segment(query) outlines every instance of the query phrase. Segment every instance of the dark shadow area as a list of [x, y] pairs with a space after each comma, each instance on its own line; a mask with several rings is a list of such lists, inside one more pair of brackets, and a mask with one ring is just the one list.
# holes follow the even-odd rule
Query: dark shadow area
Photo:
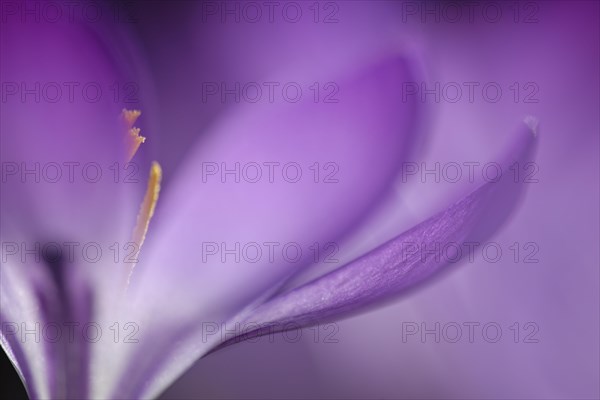
[[0, 380], [0, 396], [1, 398], [17, 400], [29, 400], [24, 387], [18, 375], [4, 351], [0, 351], [0, 376], [2, 377]]

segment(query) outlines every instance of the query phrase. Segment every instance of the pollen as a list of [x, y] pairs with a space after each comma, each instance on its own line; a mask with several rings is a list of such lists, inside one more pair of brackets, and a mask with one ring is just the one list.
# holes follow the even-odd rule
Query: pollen
[[123, 122], [124, 122], [126, 133], [127, 162], [131, 161], [134, 156], [139, 148], [141, 144], [145, 142], [146, 138], [140, 135], [140, 129], [134, 126], [135, 123], [141, 114], [141, 111], [137, 110], [131, 110], [123, 109], [121, 116]]

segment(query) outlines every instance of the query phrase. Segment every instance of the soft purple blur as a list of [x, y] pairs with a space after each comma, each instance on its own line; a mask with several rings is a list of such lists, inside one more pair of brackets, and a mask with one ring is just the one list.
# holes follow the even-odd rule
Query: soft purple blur
[[[140, 10], [140, 27], [156, 70], [161, 103], [169, 112], [162, 116], [162, 129], [174, 129], [163, 140], [176, 140], [180, 149], [164, 156], [176, 163], [180, 153], [193, 141], [190, 132], [201, 133], [226, 106], [217, 101], [201, 104], [198, 82], [227, 80], [254, 81], [273, 73], [276, 64], [297, 65], [298, 70], [310, 67], [313, 60], [334, 66], [365, 55], [366, 48], [395, 46], [417, 50], [427, 82], [497, 82], [505, 92], [497, 104], [483, 100], [479, 89], [473, 103], [466, 100], [434, 102], [431, 95], [422, 104], [427, 107], [427, 146], [422, 159], [425, 163], [493, 160], [510, 138], [516, 124], [526, 115], [534, 115], [540, 120], [542, 133], [538, 150], [539, 182], [531, 185], [525, 201], [512, 221], [494, 239], [508, 255], [495, 264], [483, 260], [481, 254], [434, 284], [379, 310], [338, 323], [337, 344], [313, 343], [313, 332], [307, 329], [298, 344], [282, 341], [239, 344], [203, 359], [166, 393], [163, 398], [200, 397], [250, 398], [254, 397], [301, 398], [341, 397], [446, 398], [590, 398], [598, 396], [599, 317], [598, 234], [598, 120], [599, 54], [598, 4], [593, 2], [551, 2], [517, 3], [519, 23], [513, 22], [514, 3], [501, 5], [505, 15], [496, 23], [484, 21], [479, 7], [471, 24], [465, 15], [460, 22], [435, 21], [435, 16], [406, 15], [405, 4], [421, 6], [421, 2], [339, 2], [339, 23], [330, 25], [312, 24], [223, 23], [214, 18], [198, 23], [199, 16], [180, 4], [167, 10]], [[422, 220], [466, 189], [461, 183], [416, 183], [388, 201], [389, 206], [373, 217], [373, 222], [357, 234], [355, 256]], [[402, 340], [403, 322], [433, 327], [437, 323], [498, 323], [504, 331], [499, 343], [487, 343], [478, 332], [473, 344], [467, 341], [434, 343], [431, 334], [423, 344], [418, 335]], [[539, 263], [523, 263], [525, 243], [537, 244]], [[522, 327], [530, 321], [537, 325], [536, 343], [523, 343], [523, 337], [533, 330]], [[202, 72], [203, 78], [184, 84], [172, 79], [174, 74], [192, 75]], [[537, 84], [536, 104], [522, 101], [536, 86], [523, 87], [530, 82]], [[508, 248], [515, 242], [522, 248], [517, 264]], [[518, 81], [520, 91], [517, 103], [509, 86]], [[519, 343], [515, 343], [511, 326], [519, 322]], [[195, 123], [181, 116], [193, 112]]]
[[[158, 393], [218, 340], [198, 341], [201, 322], [233, 320], [276, 293], [284, 293], [351, 261], [448, 207], [475, 187], [475, 181], [431, 180], [431, 174], [407, 173], [406, 166], [432, 169], [433, 165], [519, 159], [519, 180], [529, 179], [521, 204], [510, 190], [493, 196], [468, 224], [455, 223], [459, 241], [476, 236], [467, 229], [499, 231], [492, 237], [480, 236], [503, 251], [498, 261], [481, 252], [383, 307], [347, 319], [231, 346], [203, 357], [163, 394], [162, 398], [592, 398], [600, 396], [599, 202], [600, 10], [598, 3], [581, 1], [460, 3], [361, 0], [325, 2], [277, 2], [273, 23], [266, 3], [194, 1], [136, 2], [123, 6], [134, 19], [113, 29], [126, 35], [73, 36], [54, 27], [49, 46], [35, 37], [12, 35], [37, 46], [2, 64], [2, 80], [71, 79], [136, 80], [141, 89], [142, 127], [149, 139], [136, 156], [145, 169], [149, 159], [158, 159], [165, 171], [161, 196], [131, 288], [131, 318], [141, 319], [143, 347], [98, 347], [99, 361], [91, 367], [94, 391], [132, 397]], [[112, 118], [123, 105], [111, 102], [104, 111], [94, 106], [77, 110], [76, 127], [65, 126], [73, 107], [38, 105], [36, 118], [24, 119], [19, 107], [3, 104], [3, 131], [22, 129], [25, 134], [3, 138], [2, 158], [22, 156], [25, 160], [89, 159], [112, 160], [118, 153], [119, 130]], [[2, 194], [3, 208], [22, 211], [8, 220], [28, 234], [56, 230], [75, 237], [95, 236], [114, 225], [128, 233], [137, 203], [126, 197], [139, 197], [142, 184], [120, 198], [105, 189], [102, 197], [69, 192], [74, 187], [35, 186], [32, 212], [21, 201], [32, 198], [18, 185]], [[400, 248], [393, 245], [350, 267], [341, 284], [325, 280], [315, 290], [279, 297], [250, 317], [302, 320], [291, 311], [311, 312], [320, 299], [331, 316], [419, 281], [442, 264], [433, 262], [405, 282], [395, 263]], [[199, 242], [262, 241], [340, 243], [337, 263], [312, 265], [306, 254], [300, 263], [203, 263]], [[262, 183], [224, 184], [202, 174], [206, 162], [248, 163], [298, 161], [303, 167], [335, 160], [341, 181], [333, 185]], [[305, 90], [303, 101], [233, 101], [235, 95], [209, 92], [219, 84], [266, 82], [295, 82]], [[537, 119], [535, 145], [511, 146], [530, 115]], [[328, 295], [344, 284], [350, 301], [328, 302]], [[3, 53], [20, 54], [13, 38], [3, 40]], [[92, 214], [97, 225], [79, 223], [72, 210], [81, 210], [81, 220]], [[312, 102], [311, 83], [319, 81], [320, 102]], [[339, 104], [321, 101], [337, 86]], [[426, 223], [416, 227], [417, 236], [431, 237]], [[112, 318], [108, 300], [98, 318]], [[256, 7], [263, 13], [259, 21], [248, 21]], [[421, 82], [431, 91], [439, 81], [442, 91], [422, 93]], [[498, 87], [503, 91], [497, 101], [486, 97]], [[47, 127], [66, 136], [44, 136]], [[536, 146], [535, 164], [526, 164], [528, 157]], [[113, 289], [102, 291], [104, 299], [113, 298]], [[462, 88], [462, 97], [454, 98], [456, 87]], [[48, 54], [66, 54], [53, 60]]]

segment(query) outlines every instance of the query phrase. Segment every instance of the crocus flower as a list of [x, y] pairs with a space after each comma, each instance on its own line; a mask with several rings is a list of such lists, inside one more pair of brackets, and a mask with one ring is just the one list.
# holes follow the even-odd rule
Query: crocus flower
[[[145, 166], [146, 185], [120, 179], [101, 179], [98, 175], [125, 171], [144, 151], [144, 134], [135, 127], [144, 117], [111, 96], [49, 102], [47, 83], [105, 89], [126, 79], [101, 36], [84, 24], [8, 24], [2, 25], [2, 81], [15, 83], [2, 107], [2, 195], [1, 344], [18, 371], [31, 398], [154, 398], [198, 359], [225, 346], [269, 332], [297, 328], [340, 318], [390, 299], [428, 279], [451, 263], [435, 254], [408, 253], [404, 243], [438, 244], [486, 240], [498, 229], [515, 208], [524, 186], [506, 177], [483, 184], [409, 230], [347, 264], [291, 289], [279, 290], [304, 267], [314, 262], [311, 253], [277, 260], [276, 264], [229, 257], [203, 262], [206, 243], [296, 243], [302, 249], [334, 241], [348, 234], [385, 195], [403, 162], [410, 159], [419, 137], [417, 103], [403, 99], [399, 87], [416, 73], [410, 59], [394, 51], [373, 56], [338, 73], [339, 101], [323, 104], [306, 98], [293, 102], [240, 105], [221, 118], [186, 157], [167, 188], [161, 192], [162, 170], [158, 162]], [[529, 117], [515, 132], [512, 144], [498, 162], [504, 168], [533, 159], [538, 123]], [[226, 166], [270, 163], [269, 177], [254, 183], [227, 178]], [[242, 324], [253, 327], [233, 335], [205, 335], [207, 326]], [[68, 250], [90, 243], [110, 254], [98, 258], [86, 252]], [[277, 181], [278, 167], [289, 161], [299, 172]], [[75, 173], [61, 178], [47, 171], [65, 166]], [[298, 176], [308, 171], [321, 173], [301, 181]], [[121, 339], [131, 329], [135, 344]], [[43, 326], [40, 341], [35, 330], [36, 323]], [[39, 93], [43, 101], [30, 100]]]

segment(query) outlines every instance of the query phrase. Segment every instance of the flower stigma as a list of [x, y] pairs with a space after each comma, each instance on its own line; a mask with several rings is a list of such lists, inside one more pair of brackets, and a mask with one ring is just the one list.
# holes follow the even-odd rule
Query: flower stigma
[[127, 162], [130, 162], [134, 155], [135, 155], [141, 144], [145, 142], [146, 138], [140, 135], [140, 129], [133, 126], [141, 114], [141, 110], [131, 110], [123, 109], [121, 116], [126, 128], [126, 148], [128, 149], [127, 158]]
[[[131, 241], [136, 244], [137, 248], [134, 257], [135, 260], [139, 254], [147, 234], [150, 222], [154, 214], [160, 191], [162, 176], [162, 169], [159, 163], [154, 161], [151, 166], [146, 192], [138, 213], [136, 223], [132, 234]], [[141, 144], [145, 142], [146, 138], [140, 135], [140, 129], [133, 126], [140, 115], [142, 111], [123, 109], [121, 117], [125, 123], [127, 131], [126, 135], [128, 155], [128, 163], [134, 157]], [[130, 265], [127, 275], [126, 286], [127, 288], [136, 263]]]

